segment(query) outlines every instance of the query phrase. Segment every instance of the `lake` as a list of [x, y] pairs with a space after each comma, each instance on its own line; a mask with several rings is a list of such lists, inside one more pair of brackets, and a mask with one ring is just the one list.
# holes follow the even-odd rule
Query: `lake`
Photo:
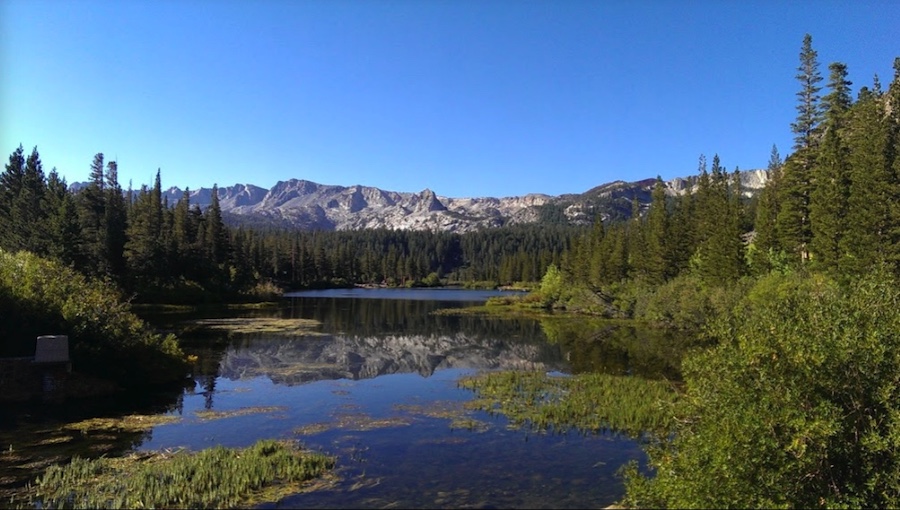
[[[208, 309], [183, 313], [148, 314], [146, 318], [159, 328], [178, 330], [193, 319], [244, 317], [317, 320], [322, 324], [311, 333], [296, 334], [197, 332], [182, 335], [184, 350], [200, 356], [188, 389], [139, 401], [120, 399], [65, 411], [71, 420], [88, 414], [161, 413], [179, 418], [177, 422], [157, 426], [147, 432], [116, 438], [105, 449], [85, 444], [94, 453], [118, 454], [129, 450], [198, 449], [219, 445], [243, 448], [262, 438], [288, 439], [338, 457], [336, 482], [326, 490], [292, 496], [264, 507], [345, 508], [417, 507], [424, 508], [588, 508], [608, 506], [623, 496], [624, 488], [616, 470], [631, 459], [646, 460], [638, 442], [615, 432], [595, 434], [540, 434], [509, 426], [506, 418], [462, 407], [474, 394], [457, 386], [459, 378], [486, 370], [536, 370], [566, 374], [587, 371], [671, 378], [678, 375], [667, 335], [620, 326], [584, 327], [570, 321], [552, 324], [531, 319], [508, 319], [431, 314], [434, 310], [480, 304], [503, 292], [453, 289], [337, 289], [287, 294], [277, 307], [249, 310]], [[60, 416], [34, 416], [5, 423], [7, 433], [47, 420], [61, 420]]]

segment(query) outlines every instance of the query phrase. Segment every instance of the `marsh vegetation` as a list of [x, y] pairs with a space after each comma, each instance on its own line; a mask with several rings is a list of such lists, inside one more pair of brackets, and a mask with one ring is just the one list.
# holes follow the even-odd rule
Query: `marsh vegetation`
[[234, 508], [278, 500], [285, 495], [298, 493], [308, 488], [303, 483], [322, 477], [334, 464], [334, 458], [315, 452], [303, 451], [288, 443], [262, 439], [246, 449], [230, 449], [219, 446], [193, 453], [186, 451], [140, 453], [124, 457], [88, 459], [75, 456], [68, 465], [50, 467], [37, 481], [32, 489], [33, 501], [47, 508]]

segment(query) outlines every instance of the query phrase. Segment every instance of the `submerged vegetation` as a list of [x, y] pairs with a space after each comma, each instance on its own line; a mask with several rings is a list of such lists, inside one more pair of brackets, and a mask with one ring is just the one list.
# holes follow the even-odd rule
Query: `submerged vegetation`
[[476, 399], [466, 404], [471, 408], [505, 415], [514, 426], [525, 426], [537, 432], [566, 432], [573, 429], [585, 433], [595, 433], [610, 430], [621, 432], [637, 437], [647, 432], [663, 433], [672, 427], [672, 406], [677, 395], [675, 385], [665, 381], [654, 381], [633, 377], [588, 373], [571, 376], [555, 375], [539, 372], [507, 371], [488, 373], [462, 379], [460, 386], [475, 391]]
[[244, 407], [237, 409], [224, 411], [202, 410], [195, 411], [195, 415], [200, 419], [204, 421], [208, 421], [249, 415], [254, 414], [267, 414], [287, 411], [284, 406], [257, 406], [255, 407]]
[[260, 317], [242, 317], [238, 318], [220, 318], [200, 319], [192, 320], [186, 330], [198, 330], [221, 331], [236, 334], [246, 334], [259, 333], [283, 335], [312, 335], [319, 334], [318, 329], [321, 324], [317, 321], [308, 319]]
[[277, 500], [286, 495], [303, 491], [305, 482], [322, 477], [334, 466], [334, 458], [318, 453], [299, 450], [292, 444], [270, 440], [262, 440], [245, 449], [230, 449], [219, 446], [194, 453], [185, 451], [136, 454], [124, 458], [74, 459], [66, 466], [51, 466], [33, 487], [34, 502], [46, 508], [235, 508]]

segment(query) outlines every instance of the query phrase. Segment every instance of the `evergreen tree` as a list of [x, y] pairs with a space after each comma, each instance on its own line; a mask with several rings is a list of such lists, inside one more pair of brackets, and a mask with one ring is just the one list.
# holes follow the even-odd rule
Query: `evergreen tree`
[[636, 195], [632, 200], [631, 218], [628, 222], [627, 227], [627, 245], [626, 245], [628, 265], [628, 272], [627, 274], [629, 278], [646, 278], [648, 274], [647, 265], [647, 241], [644, 226], [644, 220], [641, 214], [641, 207]]
[[131, 215], [128, 219], [127, 230], [127, 240], [124, 248], [128, 272], [133, 285], [140, 290], [158, 285], [170, 276], [169, 269], [166, 265], [166, 248], [163, 237], [163, 213], [161, 199], [161, 185], [160, 172], [158, 169], [153, 189], [142, 186], [131, 209]]
[[897, 188], [898, 184], [888, 161], [890, 129], [883, 98], [864, 87], [860, 92], [856, 103], [849, 114], [847, 130], [847, 144], [849, 148], [850, 186], [847, 218], [848, 231], [842, 239], [844, 258], [843, 266], [848, 274], [857, 275], [867, 271], [873, 263], [887, 257], [892, 246], [891, 207], [900, 197]]
[[834, 63], [829, 67], [831, 71], [829, 83], [830, 92], [824, 99], [826, 120], [824, 124], [825, 133], [819, 149], [816, 164], [814, 168], [814, 186], [810, 194], [810, 223], [812, 235], [810, 250], [817, 266], [827, 271], [836, 271], [841, 257], [842, 239], [847, 229], [846, 219], [848, 211], [848, 201], [850, 186], [848, 151], [842, 139], [845, 123], [844, 118], [851, 106], [850, 87], [851, 83], [847, 78], [847, 69], [843, 63]]
[[715, 154], [713, 161], [707, 189], [698, 190], [698, 194], [703, 192], [705, 210], [697, 210], [698, 214], [704, 215], [706, 228], [694, 259], [694, 265], [703, 279], [711, 284], [719, 284], [735, 280], [743, 274], [744, 266], [743, 245], [740, 228], [742, 212], [740, 208], [740, 175], [736, 173], [730, 184], [727, 173], [721, 165], [719, 157]]
[[104, 194], [105, 185], [104, 172], [104, 153], [97, 153], [94, 157], [91, 167], [90, 180], [88, 184], [78, 195], [79, 220], [84, 242], [84, 249], [87, 265], [85, 269], [88, 274], [101, 275], [109, 275], [110, 271], [104, 222], [105, 216], [106, 198]]
[[812, 38], [810, 34], [805, 34], [800, 54], [800, 63], [796, 77], [801, 84], [801, 90], [797, 92], [798, 102], [796, 107], [798, 114], [796, 121], [791, 125], [795, 142], [794, 149], [799, 152], [815, 147], [819, 125], [822, 119], [822, 108], [819, 102], [820, 83], [822, 78], [818, 68], [818, 54], [812, 47]]
[[49, 243], [48, 254], [71, 267], [84, 267], [85, 263], [82, 251], [81, 232], [74, 198], [68, 190], [65, 179], [60, 178], [54, 167], [48, 175], [44, 209], [47, 210]]
[[693, 190], [689, 189], [674, 201], [671, 219], [669, 226], [670, 236], [669, 243], [671, 260], [670, 274], [676, 277], [688, 268], [691, 257], [696, 250], [695, 235], [695, 225], [696, 221], [694, 209], [694, 199]]
[[670, 237], [669, 216], [667, 208], [665, 184], [658, 175], [653, 190], [650, 208], [648, 212], [645, 230], [645, 245], [646, 253], [644, 258], [646, 275], [649, 282], [653, 284], [660, 284], [667, 280], [670, 275], [670, 269], [671, 259], [669, 241]]
[[[900, 56], [893, 61], [894, 76], [887, 93], [887, 102], [889, 137], [886, 155], [886, 163], [889, 167], [892, 181], [896, 186], [900, 187]], [[889, 204], [890, 229], [888, 233], [889, 239], [889, 245], [886, 257], [894, 266], [896, 270], [900, 270], [900, 199], [894, 199]]]
[[778, 189], [781, 178], [782, 161], [776, 146], [773, 145], [766, 172], [767, 178], [766, 184], [759, 196], [754, 224], [755, 234], [753, 238], [750, 264], [756, 273], [761, 274], [768, 272], [773, 266], [773, 259], [780, 250], [780, 246], [777, 241], [776, 221], [779, 213], [778, 194]]
[[37, 147], [34, 147], [32, 152], [26, 160], [25, 170], [22, 189], [19, 196], [13, 205], [17, 218], [18, 227], [24, 235], [22, 248], [31, 252], [43, 255], [48, 251], [49, 235], [47, 228], [46, 215], [43, 207], [46, 191], [45, 177]]
[[812, 168], [816, 159], [816, 149], [819, 133], [819, 125], [822, 119], [822, 109], [819, 99], [819, 82], [823, 81], [818, 69], [817, 52], [813, 50], [811, 36], [807, 33], [804, 38], [800, 56], [797, 78], [802, 87], [798, 93], [797, 120], [791, 125], [795, 138], [794, 152], [784, 166], [778, 201], [781, 207], [778, 218], [779, 244], [803, 263], [809, 258], [809, 246], [812, 236], [809, 214], [813, 172]]
[[173, 252], [171, 255], [171, 261], [176, 273], [180, 276], [187, 276], [189, 273], [189, 268], [192, 258], [193, 250], [196, 240], [196, 225], [191, 221], [192, 217], [190, 211], [190, 193], [188, 189], [185, 189], [180, 200], [176, 204], [173, 213]]
[[205, 217], [206, 229], [204, 243], [208, 259], [215, 264], [223, 264], [229, 259], [228, 246], [228, 239], [226, 229], [222, 217], [218, 194], [218, 187], [214, 184], [211, 195], [211, 203], [205, 213]]
[[10, 251], [15, 251], [21, 249], [24, 243], [22, 232], [18, 225], [19, 213], [16, 209], [15, 204], [23, 189], [26, 163], [22, 144], [9, 156], [9, 160], [5, 167], [5, 171], [0, 176], [0, 247]]
[[118, 182], [117, 161], [110, 161], [107, 165], [105, 180], [106, 187], [104, 191], [105, 199], [104, 222], [106, 250], [109, 263], [110, 272], [118, 278], [124, 278], [126, 265], [124, 254], [126, 235], [127, 209], [122, 189]]

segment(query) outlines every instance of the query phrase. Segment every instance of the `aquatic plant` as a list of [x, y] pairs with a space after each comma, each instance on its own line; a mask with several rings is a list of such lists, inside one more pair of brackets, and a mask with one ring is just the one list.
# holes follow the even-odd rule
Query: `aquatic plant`
[[285, 411], [287, 407], [281, 406], [255, 406], [251, 407], [244, 407], [236, 409], [220, 411], [206, 410], [195, 410], [195, 414], [200, 420], [207, 421], [228, 418], [247, 415], [273, 413]]
[[637, 437], [647, 432], [665, 433], [673, 425], [671, 407], [678, 395], [674, 385], [666, 381], [647, 380], [631, 376], [618, 376], [596, 373], [577, 374], [573, 376], [553, 375], [542, 372], [504, 371], [485, 373], [460, 379], [459, 386], [476, 392], [476, 399], [467, 403], [468, 407], [506, 416], [513, 426], [526, 426], [541, 432], [567, 432], [571, 430], [589, 433], [611, 430]]
[[334, 466], [335, 458], [318, 453], [299, 450], [289, 443], [272, 440], [262, 440], [245, 449], [231, 449], [220, 446], [194, 453], [183, 451], [146, 453], [123, 458], [101, 458], [92, 460], [76, 457], [67, 465], [50, 467], [34, 486], [33, 503], [44, 508], [232, 508], [276, 500], [286, 495], [302, 491], [304, 482], [321, 477]]
[[221, 331], [237, 334], [246, 334], [259, 333], [293, 335], [311, 335], [322, 334], [317, 331], [322, 323], [311, 319], [288, 319], [268, 317], [240, 317], [236, 318], [211, 318], [194, 320], [189, 322], [188, 330], [198, 330]]

